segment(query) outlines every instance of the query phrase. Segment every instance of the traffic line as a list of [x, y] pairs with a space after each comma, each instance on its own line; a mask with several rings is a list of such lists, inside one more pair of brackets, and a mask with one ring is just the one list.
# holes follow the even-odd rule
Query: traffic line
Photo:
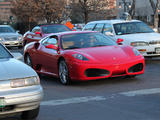
[[48, 106], [54, 106], [61, 105], [71, 104], [75, 103], [73, 104], [78, 103], [83, 103], [91, 101], [101, 101], [106, 100], [106, 98], [102, 96], [89, 96], [85, 97], [78, 97], [66, 99], [58, 100], [53, 100], [41, 102], [41, 105]]
[[160, 88], [155, 88], [151, 89], [147, 89], [139, 90], [134, 91], [124, 92], [118, 93], [121, 95], [127, 96], [130, 97], [141, 95], [145, 95], [154, 94], [160, 93]]

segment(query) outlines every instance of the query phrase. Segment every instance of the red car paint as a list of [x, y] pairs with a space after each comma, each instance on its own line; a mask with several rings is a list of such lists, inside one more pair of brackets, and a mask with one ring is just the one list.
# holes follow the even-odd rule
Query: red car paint
[[[57, 50], [47, 48], [42, 44], [42, 40], [38, 42], [39, 43], [33, 42], [25, 46], [24, 53], [24, 57], [28, 54], [30, 55], [32, 62], [33, 68], [37, 71], [35, 72], [54, 76], [59, 77], [58, 72], [58, 64], [60, 59], [63, 58], [67, 64], [69, 71], [70, 78], [73, 80], [92, 80], [113, 77], [131, 75], [137, 75], [142, 74], [144, 73], [145, 65], [144, 57], [141, 55], [136, 56], [132, 49], [132, 47], [128, 46], [117, 46], [119, 45], [109, 46], [94, 47], [75, 49], [70, 49], [66, 50], [62, 49], [61, 44], [61, 37], [64, 35], [68, 35], [86, 33], [98, 33], [96, 32], [92, 32], [82, 31], [80, 32], [66, 32], [49, 35], [48, 37], [53, 35], [57, 36], [59, 46]], [[104, 76], [89, 77], [85, 74], [87, 69], [100, 69], [109, 71], [109, 74]], [[143, 66], [142, 70], [135, 72], [132, 73], [127, 70], [133, 66], [138, 64], [142, 64]], [[80, 54], [89, 59], [88, 61], [85, 61], [77, 59], [73, 57], [73, 54], [78, 54], [76, 53]], [[39, 44], [37, 48], [35, 48], [35, 44]]]
[[[31, 32], [28, 32], [24, 35], [23, 40], [23, 44], [24, 46], [28, 43], [41, 40], [43, 38], [49, 35], [50, 34], [60, 32], [58, 31], [52, 31], [54, 32], [51, 31], [50, 33], [46, 33], [43, 31], [43, 27], [45, 27], [56, 26], [58, 30], [58, 27], [62, 27], [63, 25], [64, 29], [61, 31], [65, 32], [63, 31], [71, 31], [71, 29], [64, 25], [60, 24], [50, 24], [48, 25], [39, 25], [37, 26], [32, 29]], [[38, 28], [37, 32], [35, 28], [37, 27]]]

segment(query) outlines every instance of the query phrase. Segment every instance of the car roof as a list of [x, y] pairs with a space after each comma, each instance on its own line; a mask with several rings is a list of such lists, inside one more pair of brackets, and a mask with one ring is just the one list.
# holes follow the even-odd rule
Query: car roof
[[40, 24], [36, 26], [49, 26], [52, 25], [50, 26], [55, 25], [65, 25], [63, 24]]
[[98, 33], [95, 31], [64, 31], [66, 32], [53, 33], [48, 36], [56, 35], [58, 36], [71, 34], [86, 33]]
[[120, 23], [133, 22], [142, 22], [138, 20], [127, 20], [119, 19], [115, 19], [113, 20], [102, 20], [89, 22], [87, 24], [101, 23], [108, 23], [113, 24]]

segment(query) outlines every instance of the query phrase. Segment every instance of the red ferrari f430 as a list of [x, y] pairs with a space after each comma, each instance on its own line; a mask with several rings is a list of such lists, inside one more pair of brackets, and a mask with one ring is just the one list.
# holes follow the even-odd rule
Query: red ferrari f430
[[24, 51], [24, 59], [25, 63], [29, 65], [35, 69], [37, 73], [50, 75], [55, 76], [60, 78], [60, 82], [65, 85], [69, 83], [74, 80], [83, 80], [81, 81], [99, 79], [111, 77], [126, 76], [135, 76], [144, 73], [145, 63], [144, 58], [135, 48], [128, 46], [119, 45], [115, 42], [106, 36], [100, 33], [87, 31], [83, 32], [76, 32], [73, 31], [69, 32], [65, 32], [52, 34], [44, 38], [37, 42], [33, 42], [26, 45]]

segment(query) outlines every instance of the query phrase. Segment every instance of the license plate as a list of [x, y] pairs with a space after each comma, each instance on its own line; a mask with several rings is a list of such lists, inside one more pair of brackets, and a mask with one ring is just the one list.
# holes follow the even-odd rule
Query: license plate
[[160, 54], [160, 48], [156, 48], [155, 50], [157, 54]]
[[0, 108], [4, 108], [5, 106], [5, 101], [4, 97], [0, 97]]

